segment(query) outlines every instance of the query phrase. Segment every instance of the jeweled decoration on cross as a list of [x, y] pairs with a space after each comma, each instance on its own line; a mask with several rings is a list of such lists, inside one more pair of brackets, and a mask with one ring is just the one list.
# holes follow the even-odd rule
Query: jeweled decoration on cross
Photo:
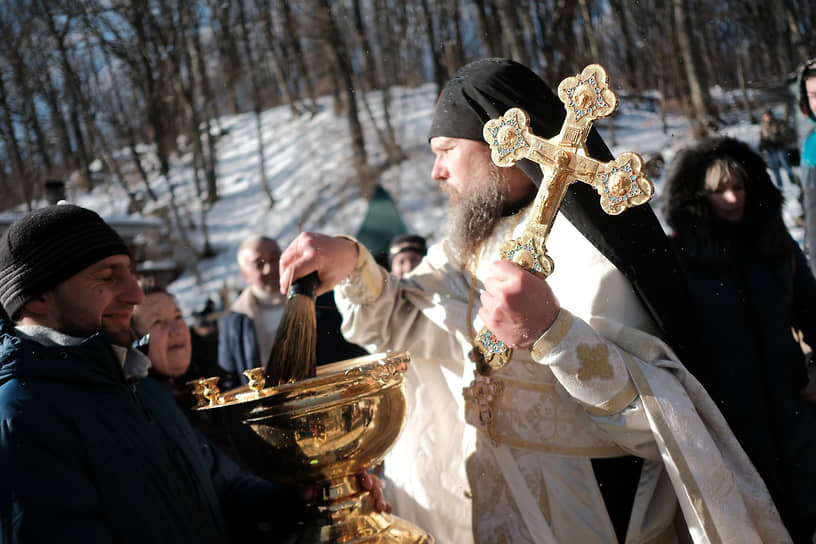
[[[642, 172], [643, 160], [637, 153], [625, 152], [610, 162], [601, 162], [590, 157], [586, 148], [586, 140], [594, 120], [611, 115], [618, 108], [618, 96], [609, 88], [607, 71], [597, 63], [584, 68], [580, 74], [565, 79], [558, 85], [558, 95], [566, 108], [566, 118], [559, 134], [547, 140], [532, 133], [528, 114], [520, 108], [510, 108], [501, 118], [489, 120], [483, 128], [483, 137], [491, 147], [491, 159], [499, 166], [508, 167], [523, 159], [529, 159], [540, 166], [544, 175], [528, 219], [521, 236], [505, 243], [500, 250], [501, 258], [516, 263], [544, 279], [553, 273], [554, 265], [546, 250], [546, 241], [562, 201], [570, 184], [580, 182], [592, 185], [600, 196], [600, 205], [607, 214], [616, 215], [628, 208], [648, 202], [653, 195], [653, 185]], [[484, 327], [474, 338], [471, 356], [480, 374], [489, 375], [507, 364], [512, 356], [512, 349]]]

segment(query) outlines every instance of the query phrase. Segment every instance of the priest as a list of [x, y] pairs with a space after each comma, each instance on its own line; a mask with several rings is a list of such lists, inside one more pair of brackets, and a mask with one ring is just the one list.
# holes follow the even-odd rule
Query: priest
[[[662, 229], [648, 205], [613, 216], [605, 215], [591, 186], [571, 184], [551, 230], [546, 247], [557, 268], [546, 280], [499, 258], [499, 247], [522, 232], [543, 175], [542, 168], [526, 159], [509, 169], [495, 166], [482, 136], [484, 123], [515, 106], [529, 113], [532, 131], [544, 139], [558, 134], [565, 115], [563, 104], [540, 78], [521, 64], [505, 59], [483, 59], [462, 67], [444, 87], [435, 109], [428, 140], [436, 157], [431, 175], [450, 198], [446, 235], [411, 273], [400, 280], [389, 275], [354, 238], [302, 233], [281, 256], [282, 282], [318, 270], [321, 290], [334, 289], [348, 339], [374, 350], [407, 349], [423, 364], [411, 369], [461, 400], [462, 412], [448, 408], [423, 418], [421, 410], [434, 410], [438, 403], [415, 407], [426, 427], [407, 429], [421, 451], [433, 451], [435, 441], [461, 435], [462, 443], [437, 449], [433, 457], [392, 469], [409, 473], [418, 499], [431, 504], [429, 523], [414, 518], [443, 541], [463, 542], [460, 535], [437, 534], [451, 524], [433, 519], [455, 511], [455, 526], [474, 542], [652, 542], [691, 538], [695, 541], [786, 542], [790, 540], [763, 483], [704, 390], [684, 365], [694, 366], [693, 319]], [[508, 365], [483, 375], [470, 360], [475, 332], [485, 327], [513, 351]], [[589, 154], [602, 162], [613, 157], [594, 129], [586, 142]]]

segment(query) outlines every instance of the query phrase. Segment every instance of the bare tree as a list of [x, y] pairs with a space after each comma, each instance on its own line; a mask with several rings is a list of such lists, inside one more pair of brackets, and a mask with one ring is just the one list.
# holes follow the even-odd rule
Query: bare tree
[[313, 114], [318, 111], [314, 84], [312, 80], [312, 71], [308, 66], [304, 49], [301, 43], [301, 25], [293, 14], [288, 0], [279, 0], [279, 12], [282, 18], [280, 29], [282, 36], [281, 42], [284, 48], [284, 55], [286, 62], [291, 68], [293, 80], [297, 82], [297, 87], [300, 91], [300, 98], [307, 101], [306, 110]]
[[496, 11], [496, 7], [491, 0], [473, 0], [475, 10], [480, 33], [484, 40], [483, 46], [487, 57], [496, 57], [501, 56], [502, 52], [501, 41], [501, 30], [497, 23], [498, 17], [494, 15]]
[[[365, 81], [364, 85], [358, 86], [369, 92], [361, 93], [361, 101], [365, 107], [382, 145], [385, 150], [391, 164], [397, 164], [403, 160], [405, 156], [396, 140], [390, 118], [390, 95], [386, 85], [376, 67], [376, 56], [363, 24], [359, 0], [352, 0], [351, 5], [353, 26], [360, 43], [361, 73], [360, 81]], [[375, 89], [381, 89], [383, 126], [379, 127], [370, 106], [368, 93]]]
[[429, 0], [420, 0], [420, 6], [431, 59], [430, 59], [433, 70], [433, 79], [437, 86], [437, 89], [441, 91], [448, 77], [448, 75], [440, 59], [441, 54], [439, 50], [441, 43], [434, 24], [435, 18]]
[[264, 108], [262, 93], [262, 85], [260, 79], [258, 67], [254, 57], [254, 50], [251, 44], [251, 39], [244, 6], [244, 0], [237, 0], [238, 12], [238, 17], [242, 38], [241, 43], [244, 50], [244, 57], [247, 63], [247, 69], [250, 75], [251, 86], [254, 105], [256, 136], [258, 145], [259, 167], [260, 182], [269, 201], [269, 208], [275, 207], [275, 199], [267, 177], [266, 168], [265, 149], [263, 140], [262, 115]]
[[704, 135], [714, 123], [715, 118], [704, 70], [700, 58], [700, 53], [696, 45], [698, 43], [692, 28], [686, 0], [672, 0], [673, 14], [676, 26], [679, 49], [678, 53], [683, 62], [686, 77], [689, 87], [692, 110], [692, 120], [695, 126], [695, 132], [699, 135]]
[[68, 99], [70, 123], [73, 139], [75, 144], [74, 149], [76, 165], [82, 174], [88, 181], [90, 187], [92, 183], [92, 178], [89, 167], [91, 159], [88, 147], [85, 141], [82, 118], [87, 110], [86, 100], [79, 79], [70, 59], [68, 47], [66, 43], [68, 34], [72, 31], [76, 14], [71, 8], [69, 4], [62, 6], [58, 13], [54, 12], [53, 5], [48, 5], [42, 0], [38, 0], [39, 13], [45, 22], [56, 49], [58, 56], [65, 93]]
[[346, 114], [351, 140], [353, 162], [361, 192], [364, 196], [369, 197], [373, 195], [377, 185], [377, 181], [373, 174], [369, 165], [364, 136], [359, 117], [355, 95], [355, 88], [352, 76], [353, 71], [351, 65], [347, 49], [341, 37], [328, 0], [314, 0], [316, 22], [325, 38], [324, 45], [326, 57], [332, 62], [335, 74], [339, 82], [339, 93], [344, 98], [346, 109]]
[[523, 64], [530, 65], [530, 59], [524, 44], [524, 37], [520, 30], [522, 26], [515, 8], [516, 4], [510, 0], [496, 0], [503, 38], [509, 49], [511, 58]]
[[6, 84], [0, 72], [0, 109], [2, 112], [2, 118], [3, 128], [2, 133], [6, 155], [11, 164], [13, 176], [18, 182], [20, 201], [25, 202], [28, 210], [32, 210], [32, 193], [27, 170], [20, 145], [15, 135], [14, 122], [12, 118], [10, 106], [6, 89]]
[[223, 88], [227, 94], [227, 101], [228, 111], [235, 113], [242, 111], [238, 95], [241, 62], [237, 42], [233, 35], [232, 6], [234, 0], [209, 0], [211, 15], [215, 32], [220, 69], [225, 84]]

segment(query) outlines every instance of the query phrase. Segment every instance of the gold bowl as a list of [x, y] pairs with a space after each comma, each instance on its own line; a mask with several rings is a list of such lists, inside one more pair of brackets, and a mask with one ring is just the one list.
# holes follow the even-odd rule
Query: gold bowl
[[312, 484], [317, 491], [312, 506], [315, 512], [314, 522], [305, 526], [298, 543], [434, 543], [433, 538], [416, 526], [393, 515], [375, 512], [369, 492], [359, 485], [356, 475], [380, 462], [396, 441], [404, 424], [406, 403], [402, 380], [411, 357], [405, 352], [391, 352], [361, 357], [318, 367], [316, 377], [273, 387], [265, 387], [259, 371], [248, 371], [251, 384], [221, 393], [211, 380], [191, 383], [199, 396], [198, 411], [218, 410], [230, 428], [231, 435], [242, 461], [255, 473], [272, 481], [299, 485]]

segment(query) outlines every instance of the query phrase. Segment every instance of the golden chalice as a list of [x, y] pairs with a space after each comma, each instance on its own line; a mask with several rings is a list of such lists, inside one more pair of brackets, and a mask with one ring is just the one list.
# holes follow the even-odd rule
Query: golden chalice
[[[313, 484], [317, 491], [313, 506], [316, 515], [298, 537], [297, 543], [401, 543], [432, 544], [435, 539], [420, 528], [393, 515], [375, 512], [370, 494], [357, 483], [356, 474], [379, 463], [397, 439], [405, 421], [405, 399], [403, 380], [410, 358], [406, 352], [392, 352], [361, 357], [318, 367], [316, 377], [274, 387], [264, 387], [262, 372], [247, 371], [251, 384], [222, 393], [212, 394], [212, 382], [199, 387], [199, 410], [220, 410], [228, 424], [240, 454], [253, 471], [268, 480], [296, 484]], [[203, 397], [204, 388], [209, 395]]]

